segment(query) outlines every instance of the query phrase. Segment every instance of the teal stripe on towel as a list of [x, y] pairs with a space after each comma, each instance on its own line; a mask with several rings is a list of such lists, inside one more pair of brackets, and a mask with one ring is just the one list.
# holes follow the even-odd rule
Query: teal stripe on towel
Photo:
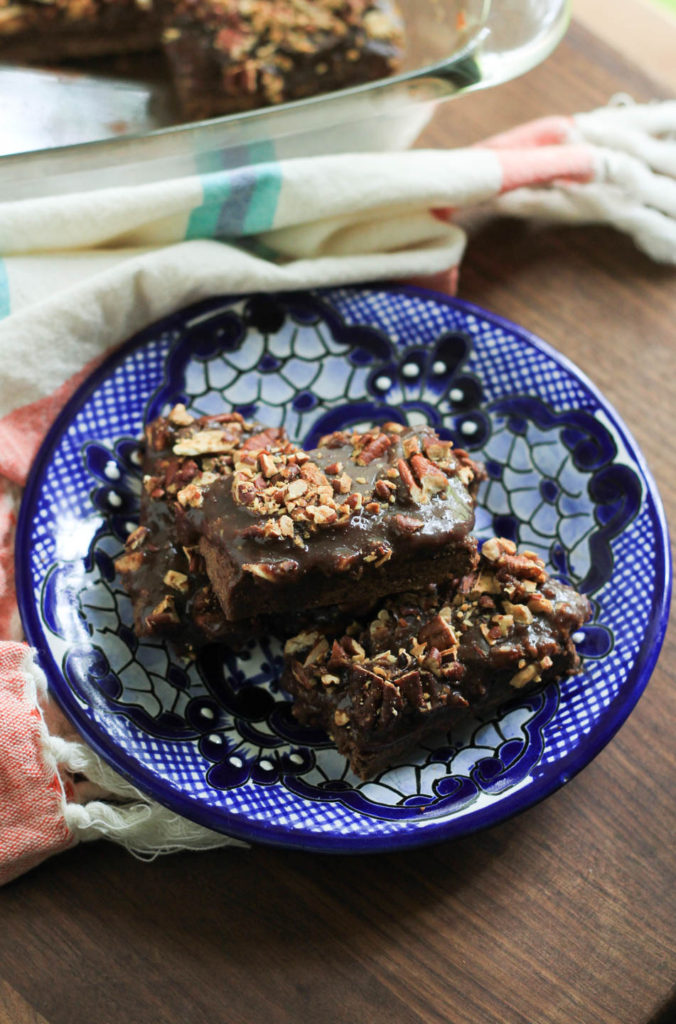
[[231, 186], [230, 177], [226, 171], [201, 175], [202, 193], [202, 204], [191, 212], [186, 232], [186, 240], [201, 238], [212, 238], [217, 236], [221, 210], [229, 195]]
[[8, 276], [4, 262], [0, 258], [0, 320], [10, 314], [10, 296]]
[[236, 169], [230, 172], [231, 189], [228, 197], [221, 207], [217, 229], [217, 237], [234, 239], [271, 229], [273, 224], [281, 187], [281, 171], [278, 164], [272, 163]]
[[273, 225], [282, 184], [281, 170], [277, 162], [254, 166], [248, 166], [229, 171], [223, 170], [201, 175], [202, 204], [191, 212], [186, 235], [186, 239], [205, 238], [224, 238], [233, 239], [269, 230]]

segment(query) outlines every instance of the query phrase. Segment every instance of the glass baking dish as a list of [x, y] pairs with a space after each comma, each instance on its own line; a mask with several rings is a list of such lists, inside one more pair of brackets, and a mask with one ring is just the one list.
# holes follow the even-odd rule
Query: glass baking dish
[[533, 68], [552, 51], [567, 29], [571, 0], [398, 0], [405, 24], [407, 50], [401, 72], [387, 79], [270, 108], [189, 124], [178, 123], [167, 84], [157, 72], [157, 62], [136, 58], [128, 64], [132, 77], [122, 78], [50, 73], [5, 67], [0, 70], [0, 158], [0, 193], [4, 200], [161, 181], [207, 171], [249, 165], [275, 159], [363, 151], [394, 151], [411, 145], [441, 101], [502, 83]]

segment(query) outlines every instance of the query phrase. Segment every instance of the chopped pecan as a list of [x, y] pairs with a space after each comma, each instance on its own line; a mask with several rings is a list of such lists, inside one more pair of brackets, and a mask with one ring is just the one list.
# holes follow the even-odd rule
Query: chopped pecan
[[319, 525], [327, 525], [335, 522], [338, 516], [336, 509], [325, 505], [316, 506], [312, 505], [308, 505], [306, 511], [309, 518], [315, 523]]
[[432, 462], [421, 455], [413, 455], [411, 459], [411, 466], [422, 490], [423, 500], [427, 500], [430, 496], [446, 492], [449, 487], [449, 479], [441, 469]]
[[503, 538], [491, 538], [484, 543], [481, 549], [481, 553], [489, 562], [496, 562], [502, 555], [507, 554], [513, 555], [516, 551], [516, 545], [512, 542]]
[[446, 618], [438, 614], [422, 627], [418, 633], [418, 641], [421, 643], [426, 642], [440, 650], [445, 650], [454, 647], [458, 645], [458, 639]]
[[180, 505], [184, 507], [188, 506], [197, 508], [202, 506], [204, 500], [202, 492], [194, 483], [190, 483], [177, 493], [177, 499]]
[[362, 465], [367, 465], [385, 453], [392, 445], [393, 439], [382, 432], [368, 442], [359, 454], [356, 460], [357, 464]]
[[416, 482], [414, 477], [408, 464], [404, 459], [400, 459], [397, 464], [397, 468], [402, 482], [411, 499], [416, 503], [421, 503], [423, 496], [423, 492]]
[[156, 499], [162, 497], [164, 493], [164, 489], [162, 486], [163, 481], [162, 477], [146, 474], [143, 478], [143, 487], [148, 495]]
[[448, 462], [452, 452], [453, 446], [451, 441], [444, 441], [436, 437], [425, 437], [423, 441], [423, 446], [426, 456], [435, 463], [441, 463]]
[[346, 446], [349, 442], [349, 435], [344, 431], [339, 430], [327, 435], [324, 435], [319, 442], [319, 447], [331, 449]]
[[166, 595], [145, 619], [146, 625], [151, 632], [155, 629], [164, 627], [168, 625], [174, 625], [179, 624], [180, 620], [175, 607], [175, 600], [173, 595]]
[[396, 489], [396, 485], [389, 481], [378, 479], [375, 484], [374, 491], [375, 495], [383, 501], [388, 502]]
[[311, 649], [306, 656], [303, 663], [303, 667], [307, 668], [322, 660], [329, 651], [329, 643], [326, 637], [320, 635]]
[[115, 569], [119, 574], [134, 573], [140, 569], [144, 561], [144, 552], [139, 550], [131, 551], [122, 555], [115, 560]]
[[138, 551], [144, 544], [150, 532], [147, 526], [140, 526], [127, 537], [125, 545], [127, 551]]
[[424, 527], [424, 522], [414, 517], [397, 513], [393, 518], [393, 524], [396, 531], [402, 534], [414, 534]]
[[510, 614], [501, 614], [493, 617], [493, 621], [498, 628], [501, 636], [507, 636], [514, 625], [514, 617]]
[[506, 614], [512, 616], [515, 622], [528, 625], [533, 622], [533, 614], [529, 607], [522, 604], [513, 604], [507, 600], [503, 600], [503, 607]]
[[185, 405], [182, 403], [178, 403], [173, 407], [168, 416], [168, 420], [172, 425], [180, 427], [190, 426], [194, 421], [194, 417], [187, 413]]
[[294, 500], [304, 495], [308, 490], [308, 484], [306, 480], [298, 479], [291, 482], [286, 489], [286, 495], [289, 500]]
[[402, 448], [404, 453], [405, 459], [410, 459], [412, 455], [420, 453], [421, 449], [420, 443], [420, 439], [417, 435], [413, 435], [402, 440]]
[[288, 559], [277, 563], [273, 562], [263, 563], [245, 563], [241, 566], [243, 570], [268, 582], [276, 583], [296, 574], [298, 567], [298, 562], [292, 559]]
[[163, 581], [166, 586], [185, 594], [189, 588], [189, 584], [187, 575], [175, 570], [168, 570], [165, 574]]
[[282, 444], [286, 441], [286, 435], [283, 428], [269, 427], [247, 438], [241, 446], [241, 449], [245, 451], [253, 451], [270, 448]]
[[554, 611], [553, 602], [538, 592], [533, 594], [528, 603], [528, 608], [535, 614], [542, 614], [550, 617]]
[[288, 639], [284, 646], [284, 654], [289, 657], [300, 653], [303, 651], [311, 649], [320, 637], [322, 635], [317, 631], [304, 631]]
[[270, 478], [276, 474], [278, 470], [274, 459], [267, 451], [261, 451], [258, 456], [260, 467], [265, 478]]
[[332, 670], [349, 665], [350, 660], [346, 652], [342, 646], [337, 640], [334, 640], [332, 645], [330, 657], [327, 664], [327, 667]]
[[341, 644], [344, 650], [354, 659], [364, 660], [366, 656], [366, 652], [360, 643], [353, 637], [348, 635], [342, 639]]
[[174, 444], [172, 449], [175, 455], [193, 456], [207, 454], [216, 454], [232, 451], [237, 441], [221, 429], [205, 429], [180, 439]]
[[514, 675], [510, 680], [510, 685], [517, 689], [523, 688], [528, 683], [538, 678], [538, 667], [534, 664], [527, 665]]
[[346, 473], [341, 473], [341, 475], [331, 481], [333, 489], [337, 494], [348, 494], [352, 487], [352, 478]]
[[436, 676], [440, 676], [441, 674], [442, 665], [441, 652], [434, 646], [430, 648], [421, 665]]
[[546, 581], [547, 575], [543, 562], [539, 559], [534, 560], [523, 554], [502, 554], [498, 562], [500, 573], [514, 576], [521, 580], [526, 580], [537, 583], [542, 583]]
[[294, 535], [294, 524], [292, 519], [287, 515], [282, 515], [280, 518], [279, 523], [281, 535], [284, 537], [292, 538]]

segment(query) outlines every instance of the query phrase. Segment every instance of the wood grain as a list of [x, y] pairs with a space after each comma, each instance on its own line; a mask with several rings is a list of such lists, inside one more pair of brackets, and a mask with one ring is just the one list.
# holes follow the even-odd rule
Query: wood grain
[[572, 0], [573, 13], [578, 22], [594, 32], [631, 61], [635, 60], [638, 54], [642, 55], [644, 66], [651, 67], [651, 73], [672, 90], [676, 92], [676, 17], [673, 11], [662, 6], [658, 0]]
[[[97, 844], [60, 856], [0, 892], [0, 970], [5, 1018], [13, 1024], [44, 1017], [50, 1024], [185, 1024], [356, 1024], [664, 1024], [675, 1018], [676, 892], [673, 848], [676, 694], [676, 643], [670, 634], [648, 690], [621, 731], [587, 769], [548, 800], [517, 818], [476, 836], [405, 854], [335, 858], [262, 848], [181, 855], [144, 865], [111, 845]], [[671, 516], [676, 505], [676, 453], [672, 440], [676, 402], [676, 273], [647, 261], [628, 240], [609, 229], [547, 229], [474, 215], [466, 219], [471, 238], [461, 278], [461, 295], [525, 325], [575, 360], [615, 405], [642, 446]], [[473, 141], [531, 116], [595, 107], [620, 88], [649, 99], [660, 89], [586, 32], [577, 27], [545, 66], [501, 90], [445, 106], [428, 130], [427, 144], [450, 145]]]
[[37, 1013], [32, 1006], [4, 981], [0, 980], [0, 1024], [48, 1024], [44, 1017]]

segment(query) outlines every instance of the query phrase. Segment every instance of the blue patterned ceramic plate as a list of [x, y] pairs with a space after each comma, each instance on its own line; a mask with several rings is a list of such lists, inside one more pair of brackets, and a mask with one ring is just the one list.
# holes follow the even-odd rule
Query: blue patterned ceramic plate
[[[52, 429], [37, 459], [22, 507], [17, 538], [17, 575], [23, 622], [57, 699], [100, 756], [153, 797], [206, 826], [248, 839], [328, 851], [380, 850], [456, 836], [502, 820], [549, 794], [590, 761], [624, 721], [647, 683], [664, 634], [671, 568], [661, 503], [640, 454], [615, 412], [575, 368], [537, 339], [513, 325], [466, 304], [414, 289], [373, 287], [267, 297], [213, 299], [172, 316], [137, 336], [111, 357], [74, 396]], [[580, 587], [592, 600], [594, 615], [578, 639], [584, 667], [578, 676], [502, 708], [494, 717], [432, 739], [379, 777], [365, 783], [352, 775], [323, 734], [298, 727], [280, 685], [280, 645], [269, 639], [238, 654], [215, 646], [188, 663], [166, 645], [134, 638], [130, 605], [114, 573], [113, 562], [136, 521], [140, 478], [136, 445], [143, 422], [182, 400], [198, 415], [233, 408], [270, 425], [284, 424], [291, 437], [310, 445], [331, 429], [389, 419], [429, 423], [484, 459], [488, 470], [477, 526], [478, 535], [502, 534], [540, 553], [554, 573]]]

